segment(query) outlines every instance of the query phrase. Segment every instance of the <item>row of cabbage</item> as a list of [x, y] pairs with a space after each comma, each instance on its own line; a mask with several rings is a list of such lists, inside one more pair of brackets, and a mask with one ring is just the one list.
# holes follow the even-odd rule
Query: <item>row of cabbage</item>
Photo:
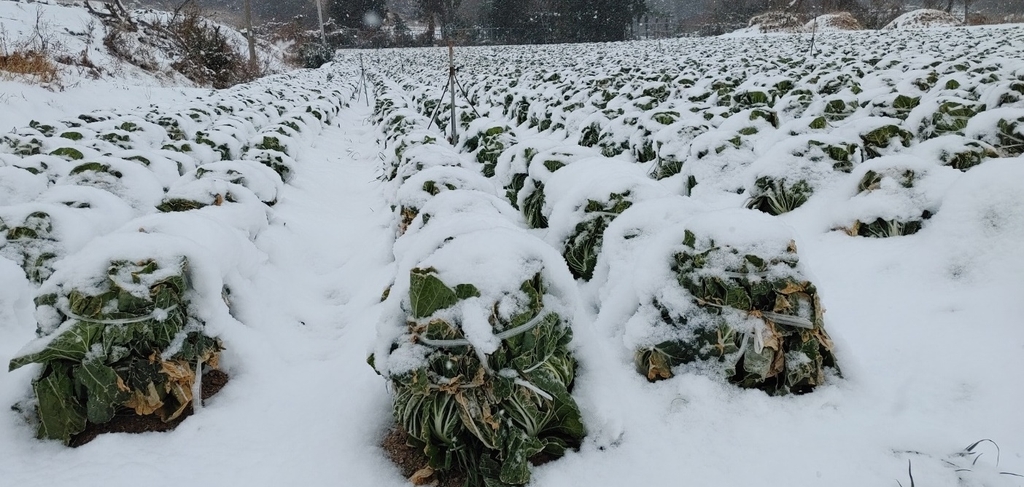
[[268, 224], [268, 213], [295, 167], [295, 158], [305, 139], [316, 136], [339, 113], [353, 86], [327, 90], [322, 87], [342, 84], [335, 73], [326, 70], [271, 77], [177, 105], [157, 106], [125, 112], [94, 112], [69, 119], [32, 123], [0, 138], [0, 255], [22, 265], [28, 279], [39, 287], [35, 300], [38, 338], [9, 363], [12, 370], [34, 363], [42, 364], [32, 384], [34, 397], [18, 406], [37, 427], [38, 437], [69, 442], [89, 424], [103, 424], [125, 410], [171, 422], [198, 401], [203, 369], [216, 368], [223, 343], [207, 331], [207, 324], [230, 320], [232, 292], [263, 261], [254, 239]]
[[[486, 119], [471, 122], [456, 148], [465, 158], [451, 152], [430, 120], [414, 110], [415, 101], [403, 87], [382, 77], [375, 82], [379, 93], [374, 119], [384, 130], [386, 170], [384, 175], [396, 188], [396, 213], [400, 232], [417, 218], [425, 190], [438, 191], [438, 183], [409, 178], [435, 166], [459, 165], [474, 174], [473, 188], [500, 193], [536, 233], [561, 253], [575, 279], [590, 280], [596, 272], [608, 228], [626, 212], [643, 223], [643, 210], [629, 211], [633, 206], [650, 201], [660, 201], [677, 211], [676, 224], [707, 210], [690, 199], [673, 193], [672, 188], [649, 177], [641, 166], [601, 154], [597, 149], [561, 143], [541, 136], [518, 142], [508, 126], [494, 128]], [[742, 371], [741, 356], [719, 356], [733, 382], [781, 393], [808, 390], [821, 383], [825, 367], [835, 367], [830, 343], [823, 331], [819, 305], [797, 305], [779, 297], [778, 291], [800, 292], [807, 296], [796, 301], [817, 303], [816, 292], [798, 268], [792, 237], [761, 256], [752, 250], [746, 254], [755, 264], [746, 277], [744, 269], [731, 269], [719, 258], [708, 272], [724, 272], [726, 279], [719, 279], [704, 292], [690, 291], [694, 302], [713, 307], [734, 302], [741, 292], [748, 297], [735, 307], [747, 313], [767, 314], [775, 321], [789, 321], [789, 326], [811, 331], [798, 341], [801, 345], [813, 340], [821, 345], [810, 355], [811, 375], [780, 382], [785, 375], [782, 360], [776, 358], [771, 370], [755, 370], [748, 379]], [[671, 358], [660, 351], [653, 360], [668, 360], [669, 366], [651, 366], [652, 339], [665, 333], [651, 328], [646, 344], [635, 346], [638, 367], [652, 380], [670, 376], [670, 366], [697, 360], [694, 356]], [[751, 291], [752, 282], [765, 277], [769, 267], [788, 261], [791, 273], [773, 272], [775, 291]], [[608, 279], [609, 267], [622, 261], [608, 259], [601, 270], [601, 282], [610, 287], [618, 286], [618, 279]], [[688, 326], [685, 319], [675, 319], [679, 340], [698, 326], [693, 318]], [[739, 351], [749, 334], [734, 331], [726, 334]], [[636, 224], [646, 234], [658, 231], [659, 225]], [[733, 324], [732, 328], [755, 332], [749, 325]], [[790, 351], [789, 345], [775, 349], [780, 357]], [[727, 239], [718, 236], [722, 248], [731, 248]], [[678, 270], [680, 284], [691, 277]], [[720, 246], [707, 243], [702, 252]], [[710, 228], [702, 238], [715, 238]], [[799, 315], [799, 319], [786, 319], [785, 315]], [[738, 243], [733, 253], [746, 247]], [[626, 241], [640, 234], [622, 236]], [[801, 285], [786, 285], [788, 279]], [[751, 218], [743, 212], [737, 218]], [[638, 279], [654, 280], [641, 274]]]
[[[692, 363], [707, 370], [708, 359], [734, 383], [776, 392], [806, 391], [821, 383], [826, 368], [836, 369], [831, 342], [822, 329], [819, 300], [795, 262], [795, 246], [776, 244], [759, 247], [739, 239], [735, 245], [713, 225], [690, 219], [710, 207], [747, 207], [774, 216], [794, 211], [814, 197], [827, 198], [818, 210], [830, 213], [823, 229], [880, 238], [917, 232], [937, 212], [948, 189], [962, 174], [990, 158], [1012, 158], [1024, 151], [1024, 73], [1012, 59], [1020, 56], [1020, 28], [969, 30], [950, 38], [946, 33], [881, 34], [887, 37], [881, 48], [865, 42], [865, 34], [842, 34], [819, 40], [828, 54], [816, 59], [799, 58], [798, 36], [573, 47], [463, 50], [471, 65], [485, 73], [457, 83], [458, 150], [471, 156], [473, 166], [559, 251], [577, 279], [597, 280], [601, 323], [610, 323], [634, 351], [638, 369], [652, 380], [671, 376], [673, 366]], [[433, 59], [419, 51], [377, 62], [378, 120], [394, 153], [384, 177], [395, 178], [442, 136], [411, 123], [415, 116], [429, 116], [428, 124], [447, 128], [450, 106]], [[754, 222], [748, 213], [717, 217], [755, 233], [772, 224]], [[726, 254], [748, 256], [747, 262], [731, 262], [713, 251], [720, 243], [704, 243], [703, 251], [685, 242], [724, 242]], [[739, 309], [754, 320], [736, 318], [723, 325], [720, 316]], [[782, 262], [791, 262], [790, 286], [784, 273], [767, 269]], [[615, 296], [637, 296], [637, 301], [622, 303]], [[711, 284], [686, 274], [715, 277]], [[778, 338], [779, 329], [800, 339]], [[662, 221], [650, 220], [643, 212], [659, 215]], [[674, 275], [653, 271], [668, 266]], [[781, 344], [765, 352], [764, 343]]]
[[[545, 370], [534, 358], [505, 362], [522, 352], [519, 332], [536, 320], [537, 312], [520, 315], [523, 303], [546, 303], [531, 297], [539, 259], [534, 253], [562, 255], [559, 263], [546, 256], [544, 267], [549, 274], [559, 269], [557, 296], [573, 296], [574, 279], [603, 281], [606, 295], [640, 295], [623, 317], [617, 306], [602, 307], [602, 315], [616, 315], [629, 329], [626, 344], [632, 350], [637, 370], [651, 380], [669, 378], [681, 364], [741, 386], [778, 394], [807, 392], [824, 382], [828, 370], [838, 371], [816, 290], [799, 264], [792, 235], [772, 217], [745, 210], [699, 218], [708, 210], [649, 177], [642, 166], [600, 153], [599, 149], [560, 142], [544, 136], [522, 137], [509, 120], [467, 119], [460, 141], [453, 147], [411, 90], [386, 74], [372, 76], [377, 98], [372, 121], [380, 127], [384, 147], [382, 179], [386, 181], [396, 218], [398, 279], [385, 298], [387, 310], [374, 367], [393, 383], [396, 419], [428, 455], [431, 468], [449, 470], [463, 454], [495, 468], [470, 481], [518, 485], [529, 478], [511, 474], [544, 443], [532, 442], [534, 450], [512, 450], [486, 435], [513, 432], [544, 440], [545, 421], [521, 419], [522, 411], [561, 422], [548, 408], [573, 386], [568, 366], [556, 391], [548, 389], [548, 382], [529, 379], [519, 392], [538, 406], [506, 404], [506, 397], [520, 401], [500, 380], [528, 379], [533, 370]], [[722, 218], [751, 230], [751, 234], [737, 237], [717, 224]], [[527, 328], [540, 344], [565, 335], [540, 328]], [[479, 387], [491, 403], [468, 401], [460, 396]], [[495, 417], [493, 422], [469, 423], [482, 410]], [[660, 258], [636, 273], [637, 258]], [[603, 247], [613, 248], [613, 258], [601, 258]], [[485, 364], [483, 372], [460, 363]]]
[[[989, 159], [1017, 157], [1024, 151], [1024, 70], [1012, 59], [1020, 57], [1024, 30], [1013, 27], [959, 32], [905, 32], [824, 35], [816, 41], [822, 50], [810, 56], [800, 36], [786, 36], [578, 46], [484, 48], [459, 51], [466, 66], [455, 75], [456, 107], [452, 110], [443, 58], [428, 50], [398, 51], [376, 62], [371, 77], [377, 97], [373, 120], [383, 130], [383, 179], [389, 182], [396, 215], [399, 278], [386, 301], [393, 312], [382, 325], [386, 339], [376, 354], [378, 370], [395, 384], [395, 417], [427, 451], [434, 468], [450, 468], [447, 450], [495, 452], [476, 426], [467, 423], [475, 411], [501, 410], [460, 399], [459, 394], [488, 383], [456, 365], [468, 359], [483, 364], [506, 346], [501, 300], [488, 299], [482, 311], [457, 304], [477, 297], [478, 282], [505, 280], [504, 292], [512, 296], [523, 277], [515, 252], [485, 232], [467, 236], [480, 228], [525, 227], [560, 253], [571, 274], [596, 294], [597, 326], [621, 338], [633, 355], [637, 371], [654, 381], [690, 370], [775, 394], [809, 392], [839, 371], [817, 290], [800, 263], [784, 214], [825, 197], [826, 228], [871, 238], [916, 233], [939, 208], [946, 191], [965, 172]], [[440, 271], [445, 291], [415, 289]], [[438, 218], [456, 230], [432, 231], [421, 248], [421, 235]], [[459, 251], [436, 261], [426, 257], [451, 245]], [[463, 428], [475, 435], [470, 442], [445, 433]], [[445, 303], [417, 314], [419, 299]]]
[[[544, 227], [542, 196], [535, 193], [551, 170], [530, 163], [544, 152], [561, 151], [552, 166], [598, 154], [634, 163], [675, 193], [745, 205], [775, 215], [792, 211], [830, 187], [850, 196], [829, 215], [829, 227], [855, 235], [881, 237], [914, 233], [938, 210], [944, 189], [963, 172], [987, 159], [1019, 156], [1024, 150], [1024, 68], [1019, 64], [1024, 28], [1005, 28], [949, 30], [818, 35], [814, 57], [808, 50], [807, 39], [799, 35], [584, 46], [466, 48], [458, 53], [465, 67], [457, 87], [458, 146], [483, 164], [483, 173], [505, 188], [513, 204], [523, 203], [532, 227]], [[441, 57], [419, 51], [409, 51], [377, 61], [377, 69], [409, 97], [407, 109], [435, 118], [434, 124], [446, 128], [451, 114], [448, 96], [440, 96], [444, 83]]]

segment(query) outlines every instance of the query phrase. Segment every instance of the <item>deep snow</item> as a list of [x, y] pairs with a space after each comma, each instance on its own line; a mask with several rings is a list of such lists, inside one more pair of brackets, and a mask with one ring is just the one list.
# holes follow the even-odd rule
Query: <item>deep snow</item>
[[[830, 230], [836, 210], [853, 196], [852, 187], [818, 198], [780, 218], [795, 235], [802, 264], [823, 296], [828, 331], [836, 341], [844, 375], [808, 395], [777, 397], [724, 384], [706, 375], [686, 373], [652, 385], [632, 369], [631, 351], [623, 346], [614, 312], [597, 315], [597, 305], [630, 307], [614, 289], [582, 284], [574, 329], [581, 366], [574, 392], [589, 432], [580, 451], [533, 469], [533, 486], [680, 484], [820, 486], [909, 485], [908, 461], [916, 486], [1024, 485], [1024, 480], [999, 471], [1024, 473], [1024, 384], [1017, 375], [1024, 369], [1024, 255], [1019, 244], [1024, 238], [1024, 160], [988, 160], [945, 187], [942, 211], [917, 235], [886, 239], [855, 238]], [[365, 362], [377, 341], [381, 294], [408, 263], [394, 262], [396, 255], [416, 252], [396, 239], [391, 187], [378, 179], [382, 168], [378, 132], [368, 121], [372, 110], [353, 99], [320, 135], [299, 138], [293, 178], [281, 188], [266, 224], [255, 229], [253, 253], [229, 256], [238, 263], [231, 312], [209, 325], [227, 346], [222, 363], [232, 382], [172, 433], [108, 434], [76, 450], [34, 439], [33, 428], [14, 412], [0, 413], [0, 479], [7, 486], [94, 485], [408, 485], [377, 445], [392, 424], [390, 398], [385, 382]], [[58, 94], [12, 82], [0, 82], [0, 127], [24, 127], [31, 119], [56, 119], [94, 110], [183, 102], [204, 90], [128, 86], [109, 81], [87, 83]], [[34, 337], [33, 288], [15, 263], [0, 257], [0, 363], [5, 363]], [[703, 204], [672, 196], [640, 204], [661, 222], [685, 222], [689, 215], [726, 206], [720, 199]], [[35, 366], [0, 375], [0, 407], [26, 398]], [[445, 211], [461, 201], [484, 213], [508, 212], [496, 199], [493, 209], [451, 193]], [[644, 268], [633, 261], [598, 269], [599, 274], [628, 279], [624, 270]], [[980, 459], [959, 455], [967, 445], [987, 437], [997, 442], [1000, 452], [990, 443], [979, 444]], [[554, 185], [567, 184], [571, 172], [559, 172]], [[637, 220], [657, 235], [657, 222]], [[398, 194], [419, 204], [418, 195]], [[509, 226], [523, 226], [515, 214]]]

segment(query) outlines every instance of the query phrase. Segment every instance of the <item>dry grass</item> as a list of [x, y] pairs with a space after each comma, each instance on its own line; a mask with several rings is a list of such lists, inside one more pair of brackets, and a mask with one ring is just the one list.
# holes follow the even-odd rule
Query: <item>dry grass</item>
[[791, 32], [797, 32], [801, 30], [803, 23], [798, 16], [792, 13], [783, 11], [769, 11], [753, 17], [748, 22], [748, 27], [759, 26], [762, 33]]
[[897, 24], [895, 19], [883, 28], [883, 30], [889, 30], [903, 28], [919, 29], [924, 28], [961, 25], [960, 19], [958, 19], [951, 14], [940, 10], [924, 9], [920, 9], [915, 11], [911, 12], [912, 16], [903, 18], [903, 23]]
[[843, 31], [858, 30], [863, 30], [861, 23], [850, 12], [840, 12], [833, 14], [825, 15], [811, 21], [807, 27], [813, 28], [816, 21], [818, 24], [818, 28], [822, 30], [839, 30]]
[[27, 78], [41, 84], [51, 84], [59, 81], [59, 71], [57, 66], [45, 53], [34, 50], [24, 50], [22, 51], [15, 51], [8, 54], [0, 54], [0, 75], [7, 79], [23, 79]]
[[969, 15], [967, 21], [967, 25], [984, 25], [1001, 24], [1024, 23], [1024, 14], [1016, 13], [1003, 16], [992, 16], [974, 12]]

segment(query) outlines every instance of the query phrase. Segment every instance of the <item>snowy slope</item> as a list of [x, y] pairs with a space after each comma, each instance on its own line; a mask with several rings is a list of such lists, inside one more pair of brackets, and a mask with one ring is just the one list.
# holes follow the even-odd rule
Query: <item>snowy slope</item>
[[[208, 329], [226, 343], [222, 363], [232, 382], [172, 433], [108, 434], [76, 450], [34, 438], [34, 427], [13, 411], [0, 415], [0, 479], [11, 486], [60, 485], [409, 485], [378, 447], [393, 422], [388, 385], [365, 361], [387, 331], [397, 298], [381, 303], [381, 295], [414, 261], [405, 262], [433, 237], [421, 217], [397, 241], [404, 204], [459, 222], [461, 233], [499, 216], [503, 226], [558, 248], [582, 214], [578, 204], [629, 188], [639, 200], [609, 225], [593, 282], [575, 281], [580, 300], [572, 324], [580, 367], [573, 392], [589, 433], [579, 451], [533, 469], [532, 486], [671, 484], [902, 485], [928, 485], [1020, 486], [1024, 480], [1001, 472], [1024, 472], [1024, 421], [1018, 411], [1024, 388], [1015, 371], [1024, 370], [1023, 302], [1024, 240], [1024, 159], [986, 156], [980, 164], [962, 172], [940, 164], [943, 148], [962, 149], [966, 139], [987, 142], [999, 117], [1022, 110], [1019, 100], [973, 118], [959, 133], [933, 138], [930, 95], [975, 102], [1023, 80], [1019, 60], [1021, 28], [969, 30], [937, 53], [897, 36], [912, 47], [866, 66], [856, 94], [847, 79], [809, 79], [871, 41], [871, 34], [825, 35], [820, 64], [798, 64], [799, 86], [815, 85], [806, 104], [783, 114], [778, 127], [744, 110], [711, 106], [735, 93], [775, 86], [781, 74], [731, 62], [736, 52], [788, 55], [792, 39], [690, 41], [530, 48], [530, 52], [468, 49], [463, 78], [485, 119], [470, 125], [476, 134], [507, 126], [492, 177], [483, 176], [492, 146], [447, 145], [437, 125], [427, 128], [429, 102], [440, 96], [441, 51], [419, 50], [367, 53], [378, 100], [403, 105], [385, 119], [354, 94], [360, 80], [356, 61], [282, 75], [221, 92], [135, 86], [115, 81], [94, 82], [59, 94], [6, 82], [0, 124], [15, 135], [36, 136], [49, 151], [63, 141], [29, 132], [29, 121], [57, 124], [89, 112], [146, 126], [131, 151], [216, 169], [222, 143], [232, 159], [255, 161], [268, 155], [265, 136], [279, 137], [291, 175], [273, 184], [230, 189], [247, 196], [235, 204], [180, 213], [183, 223], [161, 216], [151, 202], [204, 181], [192, 168], [148, 168], [157, 184], [120, 187], [135, 199], [127, 222], [77, 252], [73, 241], [55, 267], [62, 278], [109, 243], [142, 227], [184, 235], [209, 256], [206, 282], [231, 284], [230, 307], [207, 295]], [[720, 234], [757, 241], [727, 217], [713, 225], [715, 210], [738, 211], [752, 194], [755, 176], [796, 172], [817, 186], [805, 204], [776, 218], [757, 214], [796, 239], [801, 264], [819, 289], [842, 372], [809, 394], [776, 397], [731, 385], [711, 374], [681, 366], [673, 378], [651, 384], [634, 370], [629, 320], [675, 245], [672, 238], [698, 214]], [[0, 364], [35, 338], [34, 285], [17, 263], [0, 257]], [[0, 215], [45, 202], [45, 191], [72, 185], [70, 164], [52, 164], [53, 181], [15, 166], [54, 155], [20, 156], [2, 150]], [[527, 193], [545, 183], [549, 229], [528, 229], [528, 218], [511, 208], [504, 185], [527, 165], [509, 137], [567, 165], [559, 170], [529, 166]], [[913, 143], [870, 158], [859, 136], [896, 108], [882, 102], [893, 87], [920, 98], [922, 109], [892, 123], [913, 128]], [[882, 239], [853, 237], [832, 228], [887, 209], [935, 209], [939, 209], [917, 234]], [[826, 143], [859, 143], [851, 172], [817, 172], [803, 161], [811, 134]], [[858, 181], [870, 168], [884, 174], [888, 164], [928, 175], [913, 193], [887, 182], [858, 200]], [[656, 159], [644, 160], [644, 141], [629, 127], [656, 127], [655, 111], [677, 112]], [[179, 157], [164, 148], [173, 132], [144, 124], [146, 113], [175, 116], [195, 149]], [[0, 405], [27, 398], [36, 365], [0, 376]], [[928, 80], [932, 62], [981, 68], [977, 74], [949, 75], [970, 90]], [[828, 119], [829, 129], [807, 129], [833, 98], [854, 101], [852, 112]], [[427, 174], [476, 190], [472, 198], [454, 190], [430, 197], [420, 190]], [[645, 108], [661, 86], [641, 79], [652, 72], [692, 82], [670, 87], [660, 108]], [[646, 177], [672, 156], [683, 160], [680, 174], [657, 180]], [[701, 77], [744, 76], [725, 97]], [[75, 146], [127, 157], [126, 150], [86, 138]], [[602, 130], [604, 148], [578, 145], [592, 122]], [[611, 80], [602, 92], [584, 93], [589, 77]], [[98, 137], [112, 130], [100, 121], [85, 127]], [[987, 437], [996, 442], [977, 445], [978, 459], [963, 448]], [[699, 180], [683, 198], [686, 173]], [[745, 139], [714, 152], [737, 133]], [[465, 276], [491, 272], [466, 266]], [[220, 223], [200, 226], [198, 214]], [[214, 147], [197, 143], [201, 131]], [[705, 62], [723, 71], [697, 70]]]
[[[114, 42], [108, 42], [111, 28], [78, 3], [62, 4], [52, 0], [37, 1], [0, 1], [0, 39], [4, 55], [32, 51], [43, 53], [54, 63], [58, 71], [57, 79], [47, 84], [52, 91], [74, 90], [102, 79], [105, 85], [121, 86], [176, 87], [196, 85], [174, 69], [173, 64], [182, 57], [181, 49], [168, 40], [167, 33], [139, 28], [121, 33]], [[268, 74], [281, 72], [287, 69], [282, 60], [283, 54], [277, 47], [258, 42], [258, 55]], [[146, 9], [133, 9], [128, 13], [139, 26], [167, 25], [172, 17], [168, 12]], [[232, 47], [241, 53], [247, 52], [247, 42], [243, 34], [233, 27], [211, 21]], [[0, 74], [0, 84], [9, 81], [25, 81], [24, 77], [4, 72]], [[114, 43], [126, 53], [119, 55], [111, 50]], [[93, 7], [104, 13], [106, 9], [98, 4]], [[16, 98], [17, 94], [4, 89], [4, 93]], [[136, 62], [125, 61], [125, 55], [131, 56]]]

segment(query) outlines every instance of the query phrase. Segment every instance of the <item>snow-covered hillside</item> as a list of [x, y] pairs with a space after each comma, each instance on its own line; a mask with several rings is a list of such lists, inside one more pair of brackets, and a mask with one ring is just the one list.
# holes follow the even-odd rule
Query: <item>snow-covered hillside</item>
[[[45, 86], [57, 92], [72, 89], [95, 80], [102, 80], [108, 84], [169, 87], [205, 85], [183, 73], [188, 54], [185, 46], [197, 43], [198, 39], [185, 38], [174, 28], [175, 22], [189, 22], [188, 16], [202, 12], [198, 10], [183, 9], [176, 18], [169, 12], [146, 9], [124, 11], [109, 10], [100, 2], [93, 2], [92, 13], [79, 2], [62, 4], [52, 0], [30, 1], [0, 1], [0, 55], [7, 57], [21, 53], [37, 53], [48, 59], [56, 71], [56, 76], [42, 80], [32, 75], [15, 74], [8, 70], [0, 72], [0, 81], [24, 81]], [[239, 53], [247, 53], [247, 42], [243, 34], [234, 28], [209, 19], [197, 18], [199, 25], [209, 26], [208, 36], [215, 32], [225, 40], [227, 48]], [[281, 50], [275, 46], [260, 42], [258, 48], [260, 69], [269, 74], [286, 70]], [[111, 12], [117, 13], [118, 17], [111, 17]]]
[[[0, 403], [19, 409], [0, 415], [0, 477], [6, 485], [409, 485], [381, 445], [398, 418], [411, 433], [497, 445], [472, 453], [431, 442], [430, 459], [477, 459], [477, 476], [539, 486], [701, 484], [1021, 486], [1024, 469], [1024, 385], [1015, 375], [1024, 368], [1023, 304], [1024, 174], [1024, 28], [818, 33], [812, 58], [807, 35], [748, 37], [613, 44], [458, 49], [457, 138], [449, 143], [446, 51], [429, 49], [352, 52], [318, 70], [295, 71], [220, 91], [144, 86], [108, 79], [53, 93], [14, 81], [4, 82], [0, 171], [0, 358], [19, 367], [0, 377]], [[220, 340], [219, 365], [231, 381], [170, 433], [106, 434], [76, 449], [36, 435], [63, 439], [106, 413], [100, 400], [54, 406], [52, 391], [87, 391], [122, 410], [159, 412], [166, 402], [199, 397], [191, 344], [205, 336]], [[117, 330], [165, 329], [170, 316], [184, 323], [160, 350], [131, 360], [141, 341], [119, 350]], [[173, 305], [145, 301], [174, 271], [187, 261], [189, 280]], [[147, 393], [136, 386], [147, 363], [160, 365], [168, 383], [190, 386]], [[536, 465], [508, 454], [544, 450], [551, 460], [567, 445], [564, 457]], [[63, 421], [38, 423], [33, 407]], [[76, 371], [103, 371], [108, 382]]]

